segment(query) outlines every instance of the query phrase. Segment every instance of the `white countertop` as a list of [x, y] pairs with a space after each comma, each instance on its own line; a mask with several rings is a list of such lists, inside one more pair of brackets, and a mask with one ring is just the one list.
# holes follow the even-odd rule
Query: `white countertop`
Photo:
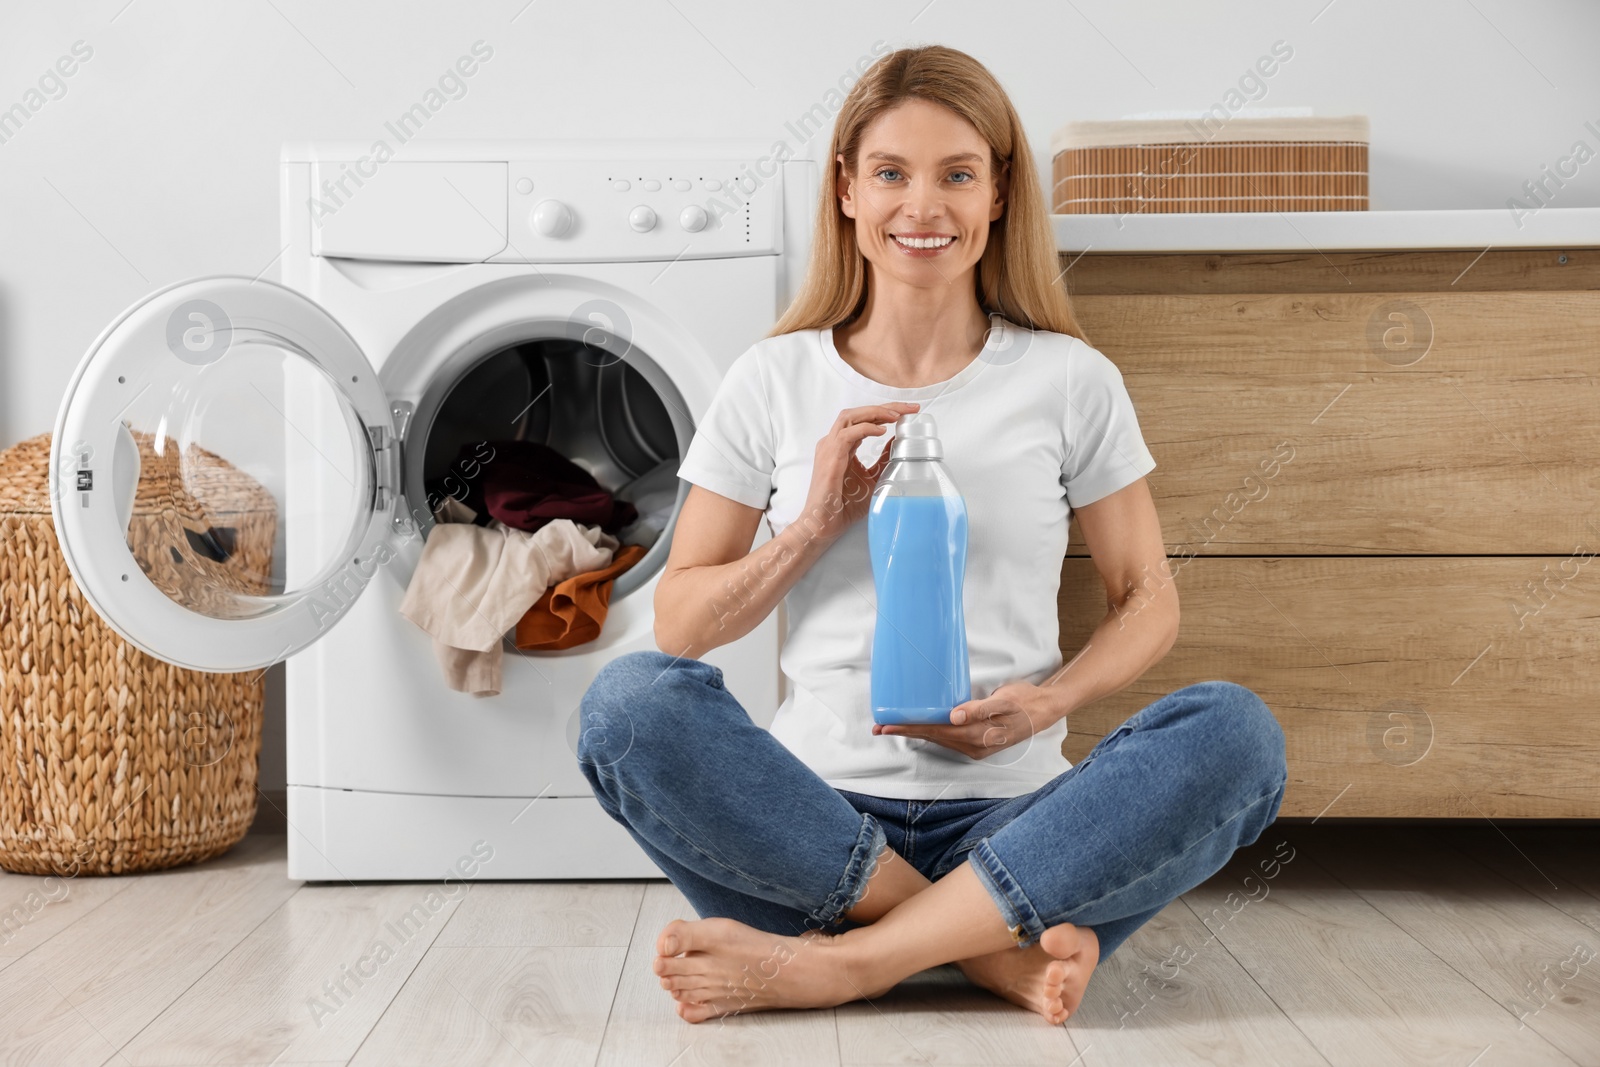
[[1051, 215], [1058, 250], [1071, 253], [1098, 252], [1321, 251], [1467, 249], [1480, 252], [1490, 248], [1562, 248], [1600, 246], [1600, 208], [1544, 208], [1522, 215], [1519, 226], [1509, 209], [1377, 211], [1262, 212]]

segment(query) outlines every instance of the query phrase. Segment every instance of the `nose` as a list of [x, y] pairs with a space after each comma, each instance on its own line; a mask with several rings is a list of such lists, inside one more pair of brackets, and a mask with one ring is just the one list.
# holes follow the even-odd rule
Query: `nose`
[[920, 221], [924, 221], [939, 217], [943, 212], [943, 195], [935, 183], [924, 181], [913, 181], [908, 188], [905, 207], [907, 215], [911, 218]]

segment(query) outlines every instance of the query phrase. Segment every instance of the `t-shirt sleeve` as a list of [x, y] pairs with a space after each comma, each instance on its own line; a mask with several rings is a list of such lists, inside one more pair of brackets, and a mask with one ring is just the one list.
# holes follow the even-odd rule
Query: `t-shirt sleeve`
[[773, 488], [774, 453], [771, 415], [756, 353], [753, 348], [736, 358], [721, 382], [678, 468], [678, 477], [745, 505], [766, 510]]
[[1072, 509], [1092, 503], [1136, 481], [1154, 469], [1156, 462], [1144, 442], [1131, 399], [1127, 394], [1120, 370], [1107, 356], [1091, 346], [1075, 339], [1068, 361], [1067, 447], [1060, 479]]

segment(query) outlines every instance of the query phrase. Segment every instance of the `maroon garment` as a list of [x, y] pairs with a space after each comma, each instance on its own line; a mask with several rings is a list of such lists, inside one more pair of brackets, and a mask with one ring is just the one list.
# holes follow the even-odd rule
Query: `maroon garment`
[[493, 453], [487, 461], [480, 458], [486, 450], [481, 442], [462, 446], [453, 469], [457, 477], [467, 483], [466, 505], [511, 527], [534, 532], [553, 519], [565, 518], [584, 525], [597, 525], [612, 535], [639, 517], [632, 503], [615, 499], [588, 472], [551, 447], [532, 441], [505, 440], [487, 442]]

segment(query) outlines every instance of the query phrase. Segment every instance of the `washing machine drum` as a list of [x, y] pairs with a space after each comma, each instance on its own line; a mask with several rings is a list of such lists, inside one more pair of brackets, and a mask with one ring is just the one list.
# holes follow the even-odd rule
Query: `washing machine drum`
[[444, 387], [428, 429], [423, 478], [430, 492], [443, 489], [443, 482], [463, 446], [494, 440], [526, 440], [547, 444], [594, 474], [600, 483], [613, 491], [680, 456], [678, 428], [667, 404], [638, 368], [610, 352], [564, 338], [527, 342], [491, 354]]
[[[656, 366], [635, 350], [624, 357], [572, 338], [526, 340], [494, 351], [447, 380], [438, 381], [420, 401], [411, 441], [423, 434], [423, 484], [430, 502], [464, 497], [466, 475], [456, 461], [484, 442], [512, 440], [537, 442], [550, 447], [590, 473], [603, 488], [637, 504], [642, 517], [661, 507], [664, 492], [675, 516], [680, 488], [675, 472], [693, 431], [683, 400]], [[623, 595], [658, 570], [667, 549], [670, 519], [658, 517], [659, 539], [646, 557], [618, 579], [613, 596]]]

